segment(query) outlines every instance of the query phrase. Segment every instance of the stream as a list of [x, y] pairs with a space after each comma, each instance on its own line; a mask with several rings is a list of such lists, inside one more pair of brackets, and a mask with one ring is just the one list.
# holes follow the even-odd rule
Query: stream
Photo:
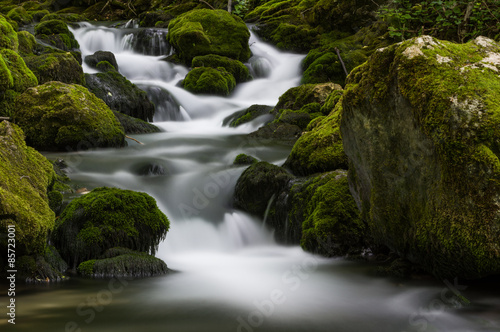
[[[248, 64], [256, 79], [239, 85], [229, 98], [190, 94], [176, 85], [188, 72], [187, 68], [165, 62], [160, 54], [172, 52], [164, 38], [166, 31], [159, 29], [146, 31], [131, 24], [116, 26], [82, 23], [79, 28], [72, 29], [81, 46], [83, 57], [99, 50], [108, 50], [115, 54], [121, 73], [148, 93], [157, 106], [154, 124], [163, 130], [159, 134], [131, 135], [145, 145], [128, 140], [128, 147], [121, 149], [97, 149], [84, 152], [52, 153], [46, 155], [52, 159], [60, 157], [68, 162], [71, 179], [89, 189], [106, 186], [147, 192], [157, 200], [158, 205], [169, 218], [171, 225], [165, 241], [161, 243], [157, 255], [175, 272], [161, 277], [138, 279], [93, 280], [76, 277], [60, 284], [19, 286], [16, 298], [18, 304], [16, 326], [9, 326], [1, 319], [0, 329], [16, 331], [170, 331], [174, 332], [331, 331], [349, 332], [353, 331], [500, 331], [500, 288], [497, 283], [470, 283], [460, 280], [439, 281], [430, 279], [403, 281], [376, 276], [376, 267], [368, 263], [326, 258], [305, 253], [299, 246], [285, 246], [274, 243], [272, 232], [254, 217], [232, 208], [231, 200], [236, 181], [245, 168], [232, 166], [233, 159], [241, 152], [281, 166], [292, 148], [274, 142], [254, 141], [245, 136], [263, 124], [263, 118], [233, 129], [223, 124], [225, 119], [253, 104], [276, 105], [281, 94], [300, 83], [302, 55], [281, 52], [252, 35], [250, 42], [253, 55]], [[151, 33], [153, 37], [149, 46], [136, 41], [138, 33]], [[159, 171], [144, 175], [139, 171], [152, 165]], [[92, 69], [84, 66], [84, 71], [92, 73]]]

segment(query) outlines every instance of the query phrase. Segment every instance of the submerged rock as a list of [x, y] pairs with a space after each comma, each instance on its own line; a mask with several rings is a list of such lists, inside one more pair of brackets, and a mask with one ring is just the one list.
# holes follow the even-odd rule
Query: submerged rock
[[72, 201], [63, 212], [58, 221], [53, 236], [54, 244], [60, 251], [62, 257], [74, 268], [84, 261], [100, 258], [106, 250], [119, 246], [142, 252], [154, 254], [160, 242], [164, 239], [169, 228], [169, 220], [157, 206], [155, 199], [145, 193], [131, 191], [114, 188], [103, 188], [95, 189], [89, 193]]
[[25, 131], [27, 143], [37, 149], [51, 151], [65, 151], [79, 149], [85, 149], [101, 147], [120, 147], [125, 144], [123, 129], [108, 106], [85, 88], [79, 85], [66, 84], [54, 81], [29, 89], [16, 99], [16, 112], [14, 116], [17, 123]]
[[388, 246], [402, 256], [440, 277], [477, 278], [500, 273], [500, 209], [498, 205], [500, 198], [500, 94], [500, 80], [498, 76], [500, 69], [500, 45], [491, 40], [481, 37], [462, 45], [437, 40], [426, 35], [376, 51], [368, 61], [350, 74], [342, 103], [341, 128], [345, 152], [350, 159], [349, 178], [352, 192], [375, 240]]
[[221, 10], [200, 9], [190, 11], [181, 15], [170, 21], [168, 28], [168, 42], [173, 46], [184, 63], [189, 66], [194, 57], [202, 55], [214, 54], [224, 56], [244, 62], [248, 60], [251, 54], [248, 43], [250, 34], [246, 25], [239, 17], [229, 14], [227, 11]]

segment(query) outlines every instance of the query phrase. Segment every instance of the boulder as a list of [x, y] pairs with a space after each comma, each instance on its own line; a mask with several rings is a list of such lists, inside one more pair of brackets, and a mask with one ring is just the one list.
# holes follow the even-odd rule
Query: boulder
[[27, 143], [37, 149], [51, 151], [69, 151], [101, 147], [120, 147], [125, 144], [123, 129], [108, 106], [102, 101], [82, 86], [53, 81], [29, 89], [17, 98], [15, 104], [16, 110], [14, 116], [17, 124], [25, 131]]
[[34, 74], [37, 78], [40, 85], [41, 84], [52, 81], [58, 81], [69, 84], [75, 84], [84, 85], [85, 83], [83, 70], [80, 64], [71, 53], [66, 52], [64, 53], [51, 53], [40, 55], [25, 56], [24, 60], [27, 66]]
[[136, 118], [146, 121], [153, 121], [155, 107], [148, 98], [147, 93], [140, 89], [113, 68], [109, 66], [105, 66], [106, 61], [102, 61], [97, 64], [99, 68], [108, 69], [104, 72], [95, 74], [85, 74], [86, 85], [90, 91], [105, 102], [111, 109]]
[[367, 62], [350, 73], [342, 102], [341, 131], [345, 153], [349, 158], [349, 178], [351, 190], [375, 240], [383, 244], [441, 278], [477, 278], [500, 273], [500, 160], [500, 78], [500, 45], [489, 39], [481, 37], [461, 45], [422, 36], [376, 51]]
[[229, 127], [237, 127], [245, 123], [247, 123], [261, 116], [267, 116], [271, 121], [272, 117], [270, 113], [273, 107], [265, 105], [251, 105], [250, 107], [227, 118], [225, 121], [229, 122]]
[[98, 259], [109, 249], [116, 247], [123, 247], [141, 252], [154, 254], [158, 247], [160, 241], [164, 239], [169, 228], [169, 220], [157, 206], [155, 199], [145, 193], [137, 192], [115, 188], [100, 187], [93, 190], [89, 193], [73, 200], [61, 214], [52, 237], [55, 245], [59, 250], [63, 258], [74, 268], [84, 261]]
[[237, 83], [245, 82], [251, 79], [249, 72], [249, 70], [242, 62], [219, 55], [209, 54], [210, 55], [199, 56], [195, 57], [192, 62], [191, 66], [192, 68], [201, 67], [209, 67], [214, 68], [223, 67], [227, 71], [232, 74], [235, 79]]
[[105, 61], [106, 61], [113, 66], [116, 71], [120, 70], [119, 69], [115, 56], [112, 52], [106, 51], [98, 51], [93, 54], [85, 57], [84, 62], [88, 65], [93, 68], [97, 68], [97, 66], [100, 62]]
[[182, 61], [189, 66], [194, 57], [202, 55], [215, 54], [224, 56], [244, 62], [248, 60], [251, 54], [248, 43], [250, 35], [249, 31], [242, 19], [223, 10], [198, 9], [190, 11], [181, 15], [170, 21], [168, 28], [168, 42], [174, 47]]
[[190, 92], [197, 94], [212, 94], [216, 95], [227, 96], [232, 92], [236, 85], [235, 78], [223, 68], [199, 67], [191, 70], [186, 76], [183, 82], [183, 87]]
[[4, 49], [5, 48], [10, 49], [16, 51], [18, 50], [19, 43], [17, 34], [15, 30], [14, 30], [12, 26], [4, 17], [0, 15], [0, 49]]
[[35, 27], [35, 36], [41, 40], [64, 51], [71, 51], [79, 49], [79, 45], [74, 36], [72, 32], [68, 29], [67, 25], [64, 21], [57, 19], [45, 21], [38, 23]]
[[[55, 216], [49, 205], [47, 191], [54, 181], [55, 174], [51, 164], [47, 159], [31, 147], [26, 146], [23, 131], [16, 125], [3, 120], [0, 125], [0, 232], [6, 235], [9, 224], [15, 226], [16, 242], [16, 254], [20, 257], [24, 255], [43, 255], [48, 234], [54, 227]], [[7, 248], [6, 237], [0, 239], [0, 247]]]

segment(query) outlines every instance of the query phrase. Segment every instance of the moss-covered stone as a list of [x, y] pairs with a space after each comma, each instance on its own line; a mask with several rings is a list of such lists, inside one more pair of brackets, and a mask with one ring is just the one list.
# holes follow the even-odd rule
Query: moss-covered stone
[[140, 89], [118, 72], [109, 68], [110, 70], [101, 73], [93, 74], [85, 74], [86, 85], [90, 91], [105, 102], [111, 109], [145, 121], [152, 121], [154, 116], [155, 108], [154, 104], [148, 99], [147, 93]]
[[460, 45], [437, 40], [426, 35], [375, 52], [366, 63], [352, 72], [343, 98], [341, 127], [344, 149], [350, 160], [349, 177], [354, 195], [375, 239], [440, 277], [457, 277], [474, 278], [500, 273], [499, 227], [500, 163], [498, 158], [500, 151], [500, 98], [499, 94], [500, 46], [487, 38], [478, 38], [466, 44]]
[[229, 125], [231, 127], [236, 127], [249, 122], [261, 116], [267, 115], [271, 121], [272, 117], [270, 111], [274, 108], [266, 105], [252, 105], [247, 109], [242, 111], [233, 116], [228, 119]]
[[342, 89], [341, 85], [330, 83], [325, 83], [323, 84], [307, 84], [292, 88], [286, 91], [280, 98], [275, 108], [275, 112], [283, 109], [298, 110], [311, 103], [317, 103], [321, 106], [325, 103], [330, 94], [334, 91], [341, 91]]
[[305, 175], [330, 171], [338, 169], [347, 169], [348, 163], [347, 158], [344, 152], [340, 129], [340, 116], [342, 108], [339, 102], [336, 108], [326, 117], [317, 119], [319, 120], [311, 125], [310, 131], [304, 133], [295, 144], [287, 160], [283, 166], [291, 170], [293, 174], [304, 176]]
[[36, 45], [36, 40], [34, 36], [34, 35], [27, 31], [20, 31], [16, 34], [18, 35], [19, 46], [18, 51], [21, 56], [32, 55]]
[[169, 227], [169, 221], [157, 206], [155, 199], [145, 193], [113, 188], [97, 188], [88, 194], [73, 200], [64, 211], [58, 221], [53, 235], [54, 243], [59, 250], [62, 256], [70, 265], [75, 267], [82, 262], [91, 259], [99, 259], [107, 249], [119, 246], [143, 252], [154, 254], [159, 244], [165, 237]]
[[[114, 68], [117, 72], [119, 69], [115, 56], [112, 52], [106, 51], [98, 51], [94, 53], [94, 54], [86, 56], [84, 60], [86, 64], [93, 68], [97, 69], [97, 66], [99, 63], [104, 61], [107, 62], [114, 67]], [[102, 71], [106, 71], [108, 70], [104, 70]]]
[[79, 45], [75, 38], [73, 34], [68, 28], [66, 23], [57, 19], [39, 22], [35, 27], [35, 36], [51, 45], [63, 50], [68, 51], [73, 51], [79, 49]]
[[91, 93], [85, 88], [79, 85], [71, 85], [53, 81], [29, 89], [17, 98], [15, 120], [25, 132], [28, 144], [41, 150], [60, 151], [67, 151], [101, 147], [120, 147], [124, 145], [124, 134], [123, 129], [114, 115], [104, 102]]
[[210, 54], [211, 55], [198, 56], [194, 58], [192, 62], [191, 67], [209, 67], [216, 68], [223, 67], [227, 71], [232, 74], [235, 79], [237, 83], [245, 82], [251, 79], [248, 68], [241, 62], [230, 58], [218, 55]]
[[19, 6], [10, 10], [7, 14], [7, 17], [14, 21], [15, 21], [20, 25], [26, 25], [32, 22], [33, 20], [32, 16], [28, 13], [24, 7]]
[[16, 252], [19, 257], [23, 255], [35, 255], [44, 253], [48, 233], [53, 229], [55, 216], [48, 203], [47, 190], [54, 181], [55, 174], [50, 163], [40, 154], [32, 148], [26, 146], [22, 130], [16, 125], [3, 121], [0, 125], [0, 232], [7, 233], [7, 225], [14, 225], [16, 234]]
[[170, 271], [165, 263], [160, 259], [142, 252], [139, 252], [124, 248], [113, 248], [106, 251], [100, 259], [89, 260], [81, 263], [78, 267], [78, 272], [83, 275], [88, 277], [101, 278], [126, 277], [132, 277], [137, 278], [148, 277], [166, 274]]
[[38, 80], [39, 84], [41, 84], [52, 81], [58, 81], [69, 84], [75, 84], [84, 85], [85, 81], [82, 67], [71, 53], [66, 52], [64, 53], [52, 53], [40, 55], [33, 55], [24, 57], [24, 60], [29, 69], [34, 73]]
[[236, 86], [236, 82], [234, 77], [222, 67], [217, 68], [205, 67], [199, 67], [191, 70], [183, 81], [183, 87], [190, 92], [197, 94], [211, 94], [225, 96], [230, 94]]
[[302, 232], [301, 245], [304, 250], [328, 256], [343, 256], [349, 254], [359, 254], [365, 245], [365, 231], [366, 227], [359, 216], [359, 210], [349, 190], [346, 171], [335, 171], [317, 176], [300, 185], [300, 189], [291, 198], [291, 207], [289, 215], [290, 223], [295, 217], [302, 221]]
[[263, 218], [268, 204], [272, 197], [283, 190], [292, 178], [286, 171], [278, 166], [273, 165], [266, 162], [258, 162], [245, 170], [238, 180], [235, 188], [234, 201], [235, 207], [243, 209], [243, 210]]
[[248, 44], [250, 34], [244, 22], [238, 17], [223, 10], [217, 10], [202, 9], [191, 11], [181, 15], [169, 22], [168, 42], [177, 50], [179, 56], [186, 65], [190, 65], [194, 57], [202, 55], [214, 54], [224, 56], [244, 62], [248, 60], [251, 54]]
[[236, 156], [234, 162], [233, 160], [233, 165], [241, 166], [244, 165], [252, 165], [257, 163], [258, 161], [257, 159], [251, 156], [244, 154], [240, 154]]
[[18, 53], [10, 49], [4, 49], [0, 51], [0, 57], [2, 57], [4, 62], [7, 66], [9, 70], [13, 80], [13, 84], [12, 89], [16, 92], [24, 92], [27, 88], [36, 86], [38, 82], [36, 77], [26, 65], [24, 61]]
[[5, 48], [16, 51], [19, 46], [19, 42], [18, 40], [16, 31], [15, 31], [7, 20], [1, 14], [0, 17], [0, 49]]

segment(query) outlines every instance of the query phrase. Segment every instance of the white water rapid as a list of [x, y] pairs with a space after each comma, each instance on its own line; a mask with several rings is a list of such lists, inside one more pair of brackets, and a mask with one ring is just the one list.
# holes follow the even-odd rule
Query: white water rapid
[[[249, 140], [245, 135], [263, 124], [258, 120], [238, 128], [230, 128], [222, 125], [225, 118], [253, 104], [275, 105], [280, 95], [290, 88], [299, 84], [301, 55], [280, 52], [252, 35], [251, 48], [254, 57], [249, 61], [253, 73], [259, 77], [248, 83], [240, 84], [230, 97], [196, 96], [176, 85], [189, 72], [187, 68], [165, 62], [162, 58], [131, 46], [139, 28], [113, 28], [85, 23], [73, 31], [81, 46], [83, 57], [99, 50], [112, 51], [116, 56], [120, 72], [156, 98], [157, 112], [154, 123], [164, 132], [145, 135], [133, 135], [145, 145], [129, 141], [128, 148], [48, 155], [65, 159], [70, 166], [72, 179], [91, 189], [100, 186], [111, 186], [147, 192], [154, 197], [171, 222], [171, 227], [157, 254], [177, 273], [155, 278], [127, 281], [113, 286], [107, 281], [76, 278], [47, 292], [28, 289], [19, 299], [24, 305], [18, 331], [68, 331], [75, 327], [85, 331], [193, 331], [242, 332], [265, 331], [357, 331], [499, 331], [499, 319], [493, 315], [500, 307], [498, 301], [483, 292], [474, 293], [474, 286], [459, 288], [463, 295], [479, 303], [481, 310], [465, 310], [446, 284], [431, 280], [398, 282], [375, 276], [371, 265], [339, 259], [327, 259], [305, 253], [298, 246], [286, 247], [275, 244], [271, 231], [262, 226], [262, 222], [230, 206], [236, 180], [245, 168], [232, 166], [232, 161], [241, 152], [278, 165], [282, 164], [290, 151], [290, 147]], [[148, 164], [163, 168], [163, 175], [140, 176], [136, 171]], [[102, 299], [96, 307], [88, 303], [89, 299]], [[164, 51], [168, 45], [152, 46]], [[85, 72], [93, 72], [85, 66]]]

